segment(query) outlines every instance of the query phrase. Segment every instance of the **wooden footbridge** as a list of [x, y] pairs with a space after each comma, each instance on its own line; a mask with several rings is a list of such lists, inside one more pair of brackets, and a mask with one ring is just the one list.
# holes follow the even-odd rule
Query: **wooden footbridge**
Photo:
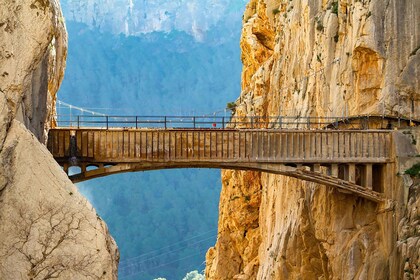
[[[300, 130], [296, 128], [296, 121], [288, 122], [282, 121], [282, 129], [266, 121], [237, 121], [236, 128], [231, 128], [232, 120], [219, 119], [203, 120], [192, 117], [170, 121], [169, 117], [145, 121], [139, 117], [115, 121], [114, 117], [100, 117], [102, 121], [79, 119], [69, 127], [58, 127], [49, 131], [48, 149], [67, 173], [70, 166], [79, 166], [80, 173], [68, 176], [73, 182], [77, 182], [123, 172], [176, 168], [212, 168], [246, 170], [252, 170], [285, 175], [338, 188], [344, 192], [349, 192], [377, 202], [384, 200], [383, 187], [387, 164], [392, 161], [392, 135], [390, 130], [379, 129], [377, 121], [373, 129], [326, 129], [326, 123], [322, 124], [324, 129], [314, 129], [315, 123], [310, 120], [303, 120]], [[292, 122], [295, 128], [288, 128]]]

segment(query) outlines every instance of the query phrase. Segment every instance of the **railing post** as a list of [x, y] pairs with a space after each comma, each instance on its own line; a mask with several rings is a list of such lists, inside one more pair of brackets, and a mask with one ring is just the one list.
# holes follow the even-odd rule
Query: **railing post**
[[78, 114], [77, 119], [77, 127], [79, 130], [80, 126], [80, 117]]
[[196, 118], [197, 117], [193, 116], [193, 127], [195, 130], [196, 126]]
[[253, 116], [249, 117], [251, 118], [251, 129], [254, 128], [253, 121]]
[[167, 118], [168, 117], [164, 116], [164, 125], [165, 131], [167, 128]]
[[109, 127], [109, 116], [106, 116], [106, 128], [108, 131]]
[[138, 128], [138, 116], [136, 116], [135, 119], [135, 126], [137, 130]]
[[278, 119], [279, 123], [279, 128], [282, 129], [282, 118], [280, 115]]
[[311, 127], [310, 117], [307, 117], [307, 128], [310, 129]]
[[222, 129], [226, 128], [225, 127], [225, 117], [222, 117]]

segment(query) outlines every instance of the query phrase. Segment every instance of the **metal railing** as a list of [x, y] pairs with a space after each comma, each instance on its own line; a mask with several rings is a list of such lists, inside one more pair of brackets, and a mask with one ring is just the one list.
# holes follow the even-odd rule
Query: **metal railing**
[[100, 116], [80, 115], [76, 116], [64, 115], [60, 115], [56, 117], [56, 123], [58, 127], [95, 128], [107, 129], [114, 128], [141, 129], [139, 128], [184, 129], [231, 129], [235, 128], [252, 129], [264, 128], [267, 129], [337, 129], [343, 126], [348, 129], [390, 129], [401, 125], [401, 118], [397, 118], [390, 116], [356, 116], [344, 118], [340, 117], [307, 117], [273, 116], [266, 117], [258, 116], [154, 116]]

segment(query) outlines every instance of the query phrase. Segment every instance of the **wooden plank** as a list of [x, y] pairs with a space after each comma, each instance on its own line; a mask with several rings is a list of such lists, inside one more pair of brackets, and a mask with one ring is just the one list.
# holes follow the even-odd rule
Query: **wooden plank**
[[88, 139], [88, 133], [87, 131], [83, 131], [82, 134], [82, 157], [87, 157], [88, 155], [88, 144], [89, 146]]
[[120, 159], [124, 158], [124, 135], [123, 131], [119, 131], [117, 132], [118, 136], [118, 156]]
[[250, 157], [249, 151], [250, 149], [250, 134], [249, 132], [245, 132], [244, 135], [244, 157], [247, 159], [251, 158]]
[[219, 158], [219, 154], [220, 148], [219, 149], [220, 142], [219, 137], [220, 139], [219, 134], [219, 132], [216, 132], [215, 135], [215, 146], [214, 144], [215, 156], [217, 158]]
[[296, 160], [299, 160], [301, 157], [301, 134], [302, 133], [299, 132], [295, 133], [296, 137], [296, 149], [295, 156]]
[[231, 155], [230, 150], [231, 148], [230, 145], [231, 147], [230, 142], [230, 137], [229, 139], [230, 135], [228, 131], [225, 133], [226, 149], [226, 159], [230, 159], [230, 153]]
[[270, 157], [270, 153], [269, 149], [270, 147], [268, 142], [269, 136], [268, 138], [268, 133], [267, 131], [263, 131], [262, 135], [263, 145], [263, 153], [262, 158], [267, 159]]
[[241, 139], [242, 133], [239, 131], [237, 132], [236, 133], [238, 141], [237, 148], [238, 146], [237, 154], [238, 152], [238, 156], [237, 159], [240, 160], [242, 159], [241, 147], [242, 145]]
[[64, 131], [59, 131], [58, 140], [59, 138], [59, 155], [60, 157], [64, 157], [65, 153], [64, 139], [65, 133], [64, 135]]
[[146, 147], [144, 139], [144, 132], [140, 131], [138, 133], [139, 149], [139, 156], [141, 159], [145, 159], [145, 153], [143, 153], [143, 151], [145, 148]]
[[355, 137], [356, 141], [355, 139], [355, 150], [354, 154], [356, 158], [362, 157], [361, 156], [362, 152], [361, 139], [362, 141], [361, 136], [359, 132], [355, 133], [356, 136]]
[[97, 159], [101, 157], [101, 131], [95, 131], [94, 134], [94, 158]]
[[71, 138], [70, 132], [68, 129], [65, 134], [65, 146], [64, 144], [65, 149], [64, 153], [65, 157], [69, 157], [70, 155], [70, 136]]
[[203, 158], [206, 158], [206, 150], [207, 138], [206, 140], [207, 136], [207, 132], [204, 132], [203, 135]]
[[277, 133], [274, 134], [275, 138], [275, 151], [274, 158], [277, 160], [281, 158], [281, 134]]
[[135, 151], [134, 153], [135, 145], [135, 133], [130, 131], [127, 131], [128, 141], [127, 157], [131, 159], [135, 157]]
[[221, 158], [225, 158], [225, 150], [226, 152], [225, 145], [225, 133], [223, 130], [221, 133]]
[[329, 132], [327, 136], [327, 145], [326, 154], [326, 158], [330, 158], [329, 159], [333, 158], [334, 150], [334, 134], [333, 132]]
[[60, 157], [61, 152], [60, 149], [60, 131], [57, 131], [54, 136], [54, 152], [56, 156]]
[[60, 131], [57, 131], [54, 136], [54, 152], [56, 155], [56, 156], [60, 157], [60, 152], [61, 154], [60, 147]]
[[196, 152], [196, 158], [199, 159], [200, 159], [202, 154], [201, 155], [202, 145], [202, 140], [201, 131], [198, 131], [195, 137], [196, 139], [196, 150], [195, 148]]
[[240, 140], [241, 135], [239, 131], [236, 131], [235, 133], [236, 149], [236, 159], [241, 159], [241, 138]]
[[156, 134], [156, 159], [161, 159], [162, 151], [162, 138], [163, 134], [159, 131], [157, 131]]
[[314, 151], [314, 140], [313, 133], [308, 133], [307, 136], [307, 147], [306, 147], [308, 151], [306, 154], [306, 159], [311, 161], [315, 158]]
[[367, 158], [368, 156], [369, 142], [368, 138], [368, 134], [366, 133], [361, 133], [362, 137], [362, 149], [363, 153], [362, 156], [363, 158]]
[[93, 158], [94, 156], [94, 144], [95, 146], [94, 139], [94, 132], [92, 131], [88, 131], [87, 134], [87, 156]]
[[139, 131], [135, 131], [134, 133], [133, 131], [134, 137], [134, 156], [136, 159], [141, 158], [140, 152], [141, 154], [140, 143], [141, 139], [140, 137], [140, 133]]
[[391, 144], [391, 136], [390, 134], [386, 134], [384, 141], [383, 149], [383, 153], [385, 158], [389, 158], [390, 157], [390, 153], [391, 149], [390, 150]]
[[148, 159], [149, 157], [149, 141], [148, 136], [149, 132], [147, 131], [146, 131], [142, 134], [144, 134], [144, 140], [143, 144], [144, 142], [145, 152], [145, 159]]
[[233, 132], [231, 133], [232, 141], [232, 155], [233, 159], [237, 159], [236, 148], [237, 146], [235, 142], [235, 132]]
[[352, 137], [351, 133], [347, 132], [346, 131], [345, 138], [346, 146], [345, 155], [347, 159], [353, 158], [352, 157], [352, 146], [351, 148], [352, 142]]

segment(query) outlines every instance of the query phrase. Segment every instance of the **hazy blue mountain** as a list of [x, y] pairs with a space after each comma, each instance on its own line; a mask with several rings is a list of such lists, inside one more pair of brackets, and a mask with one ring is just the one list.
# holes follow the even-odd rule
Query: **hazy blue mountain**
[[[69, 35], [69, 50], [65, 78], [59, 93], [59, 99], [68, 103], [103, 113], [114, 115], [212, 114], [217, 111], [222, 115], [227, 102], [235, 100], [240, 93], [240, 79], [239, 38], [244, 0], [166, 1], [63, 0], [62, 3]], [[219, 170], [205, 170], [185, 169], [114, 175], [78, 184], [81, 190], [93, 204], [102, 218], [106, 221], [120, 249], [121, 254], [120, 279], [151, 279], [163, 277], [169, 280], [180, 280], [190, 271], [203, 269], [206, 250], [215, 243], [217, 230], [218, 203], [221, 184]], [[128, 23], [129, 31], [120, 28], [121, 20], [133, 20], [134, 14], [138, 17], [141, 6], [147, 18], [165, 9], [171, 15], [170, 20], [157, 20], [154, 15], [155, 24], [137, 18], [137, 23]], [[124, 16], [126, 4], [139, 11]], [[68, 114], [68, 109], [59, 108], [59, 113]], [[184, 8], [190, 9], [188, 18], [185, 14]], [[193, 28], [202, 30], [197, 34]], [[73, 109], [72, 115], [80, 113]]]
[[237, 26], [238, 20], [242, 15], [242, 11], [247, 0], [175, 0], [177, 1], [160, 0], [60, 0], [65, 14], [68, 21], [78, 22], [87, 24], [90, 28], [96, 28], [104, 32], [109, 32], [115, 34], [136, 35], [140, 35], [152, 32], [161, 32], [180, 31], [192, 35], [198, 41], [206, 41], [206, 33], [220, 23], [224, 24], [226, 34], [231, 30], [238, 30]]
[[83, 107], [112, 108], [104, 113], [123, 114], [161, 115], [166, 114], [210, 114], [224, 109], [227, 102], [235, 100], [240, 91], [240, 72], [241, 66], [239, 56], [238, 35], [220, 39], [219, 35], [223, 30], [223, 26], [217, 26], [208, 33], [208, 41], [204, 43], [195, 41], [193, 37], [183, 32], [173, 31], [169, 33], [155, 32], [139, 37], [120, 35], [114, 35], [90, 29], [82, 23], [66, 22], [69, 34], [69, 50], [66, 74], [61, 89], [59, 97], [62, 101]]

